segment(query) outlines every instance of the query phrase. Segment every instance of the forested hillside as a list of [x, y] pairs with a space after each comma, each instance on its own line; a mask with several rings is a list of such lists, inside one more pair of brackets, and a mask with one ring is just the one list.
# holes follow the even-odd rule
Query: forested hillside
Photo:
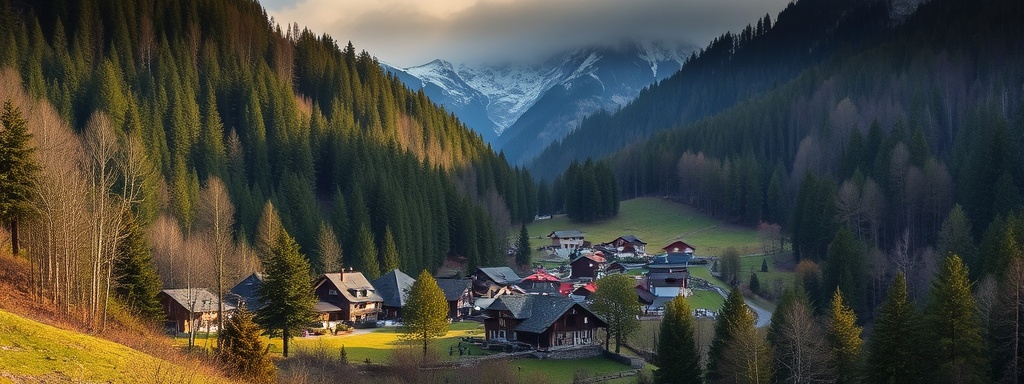
[[[623, 196], [672, 195], [702, 210], [740, 223], [780, 222], [791, 237], [799, 278], [813, 306], [824, 312], [834, 289], [839, 288], [862, 321], [879, 317], [876, 332], [881, 332], [893, 309], [881, 306], [887, 293], [898, 300], [901, 293], [888, 287], [902, 289], [902, 276], [906, 274], [906, 295], [911, 313], [921, 306], [932, 312], [952, 298], [934, 296], [949, 284], [941, 280], [958, 267], [945, 256], [959, 255], [970, 272], [987, 350], [995, 357], [988, 373], [994, 379], [1019, 380], [1020, 357], [1009, 352], [1021, 345], [1020, 320], [1006, 321], [1004, 314], [1019, 312], [1020, 273], [1024, 260], [1019, 246], [1024, 239], [1024, 87], [1024, 47], [1017, 38], [1024, 33], [1024, 3], [1006, 0], [990, 1], [932, 0], [904, 19], [890, 19], [888, 12], [875, 15], [888, 29], [856, 46], [850, 46], [774, 89], [717, 115], [654, 135], [651, 139], [618, 152], [611, 159]], [[910, 354], [897, 360], [928, 364], [927, 341], [911, 341]], [[962, 332], [947, 329], [927, 338], [937, 339]], [[878, 350], [878, 359], [889, 359], [891, 351]]]
[[32, 213], [14, 219], [21, 224], [21, 243], [34, 263], [35, 289], [65, 309], [85, 305], [95, 316], [129, 261], [145, 264], [150, 249], [165, 287], [215, 286], [214, 265], [228, 265], [227, 285], [259, 268], [258, 252], [273, 236], [278, 221], [297, 240], [316, 273], [345, 266], [364, 271], [370, 278], [398, 266], [407, 271], [438, 268], [450, 254], [464, 257], [468, 266], [502, 264], [507, 230], [514, 223], [533, 219], [536, 203], [533, 180], [526, 171], [512, 167], [452, 115], [382, 71], [377, 60], [368, 53], [294, 25], [281, 27], [252, 0], [114, 1], [46, 1], [0, 0], [0, 67], [7, 68], [3, 98], [11, 100], [29, 128], [39, 170], [31, 200]]
[[598, 158], [649, 137], [656, 132], [695, 121], [722, 111], [742, 101], [771, 89], [792, 79], [806, 69], [831, 57], [837, 52], [855, 46], [864, 39], [874, 35], [885, 27], [886, 1], [834, 0], [802, 0], [792, 2], [776, 16], [766, 15], [739, 32], [728, 32], [715, 39], [707, 47], [692, 55], [676, 74], [642, 91], [634, 101], [617, 111], [601, 111], [585, 119], [575, 131], [547, 148], [535, 159], [531, 168], [538, 177], [550, 180], [575, 160], [581, 161], [588, 157]]

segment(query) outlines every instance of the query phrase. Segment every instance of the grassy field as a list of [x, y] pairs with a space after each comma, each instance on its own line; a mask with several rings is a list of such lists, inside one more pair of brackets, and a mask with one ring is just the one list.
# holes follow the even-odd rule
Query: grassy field
[[527, 359], [515, 360], [509, 363], [514, 366], [519, 367], [524, 374], [529, 373], [542, 373], [550, 383], [572, 383], [575, 374], [579, 371], [589, 377], [602, 375], [629, 370], [630, 367], [611, 360], [599, 357], [582, 359], [572, 360], [549, 360]]
[[[686, 206], [658, 198], [638, 198], [621, 202], [618, 216], [612, 219], [594, 223], [582, 224], [569, 221], [565, 216], [559, 216], [546, 220], [539, 220], [528, 225], [532, 249], [551, 243], [546, 236], [553, 231], [578, 229], [583, 231], [586, 240], [595, 243], [611, 241], [620, 236], [632, 234], [648, 243], [648, 253], [658, 253], [662, 247], [676, 240], [682, 240], [695, 247], [699, 256], [719, 255], [726, 247], [733, 246], [740, 250], [741, 254], [760, 253], [760, 241], [756, 232], [753, 228], [727, 224], [698, 212]], [[545, 252], [536, 252], [533, 257], [544, 256]]]
[[693, 309], [702, 308], [712, 310], [716, 312], [719, 310], [724, 302], [724, 298], [717, 292], [704, 290], [692, 290], [693, 294], [689, 297], [687, 299], [689, 306]]
[[207, 377], [194, 367], [182, 366], [165, 361], [113, 342], [39, 323], [4, 311], [0, 311], [0, 383], [11, 382], [102, 382], [121, 383], [218, 383], [219, 379]]

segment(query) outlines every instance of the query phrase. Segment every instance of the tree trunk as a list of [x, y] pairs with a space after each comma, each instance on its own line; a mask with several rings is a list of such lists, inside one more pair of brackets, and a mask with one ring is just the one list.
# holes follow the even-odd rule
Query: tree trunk
[[424, 334], [423, 337], [423, 352], [424, 362], [425, 362], [427, 355], [428, 349], [427, 351], [428, 343], [428, 338], [426, 334]]
[[617, 331], [615, 336], [616, 346], [615, 353], [618, 354], [620, 353], [621, 341], [621, 333]]
[[17, 219], [12, 219], [10, 223], [10, 229], [12, 249], [12, 255], [17, 256], [19, 255], [18, 224]]
[[605, 343], [606, 351], [610, 351], [610, 336], [611, 336], [610, 332], [606, 329], [606, 338]]
[[283, 333], [282, 337], [283, 339], [283, 355], [286, 359], [288, 356], [288, 349], [289, 331], [287, 327], [286, 327], [282, 329]]

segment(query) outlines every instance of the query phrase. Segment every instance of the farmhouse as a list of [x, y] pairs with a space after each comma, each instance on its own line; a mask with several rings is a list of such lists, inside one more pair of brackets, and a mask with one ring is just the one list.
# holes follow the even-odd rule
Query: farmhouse
[[601, 244], [615, 249], [617, 253], [622, 254], [626, 253], [638, 256], [646, 255], [646, 247], [647, 243], [632, 235], [626, 235], [617, 238], [607, 243]]
[[466, 316], [470, 315], [473, 305], [472, 280], [466, 279], [437, 279], [437, 283], [444, 293], [449, 306], [449, 318], [456, 319], [460, 319]]
[[[204, 329], [213, 332], [217, 331], [217, 321], [218, 299], [216, 294], [205, 288], [192, 288], [188, 289], [171, 289], [163, 290], [157, 295], [167, 319], [165, 326], [169, 330], [173, 329], [177, 333], [181, 332], [190, 333], [193, 329], [198, 330]], [[235, 306], [224, 303], [224, 311], [235, 311]]]
[[579, 248], [584, 246], [584, 236], [582, 232], [578, 230], [564, 230], [560, 231], [554, 231], [547, 236], [552, 239], [551, 248], [572, 249]]
[[485, 311], [485, 336], [488, 341], [513, 341], [525, 343], [540, 351], [593, 344], [597, 329], [607, 327], [606, 322], [582, 305], [566, 297], [547, 295], [520, 295], [516, 296], [503, 296], [495, 300]]
[[321, 315], [321, 321], [325, 327], [332, 327], [339, 322], [351, 324], [367, 321], [376, 321], [383, 299], [362, 273], [348, 270], [337, 273], [327, 273], [318, 278], [314, 284], [314, 293], [318, 300], [315, 308]]
[[231, 288], [225, 296], [224, 301], [236, 307], [244, 307], [250, 311], [255, 311], [262, 308], [262, 304], [258, 299], [257, 291], [266, 277], [261, 273], [254, 272]]
[[692, 259], [695, 251], [694, 247], [682, 241], [676, 241], [662, 248], [669, 256], [687, 256]]
[[505, 267], [480, 267], [470, 276], [473, 281], [473, 294], [478, 297], [492, 298], [497, 296], [522, 280], [511, 268]]
[[383, 300], [381, 309], [378, 319], [397, 320], [401, 318], [401, 311], [405, 304], [408, 294], [415, 280], [411, 277], [397, 269], [393, 270], [371, 282], [371, 284]]
[[606, 261], [605, 257], [601, 251], [597, 251], [597, 252], [580, 255], [570, 262], [570, 270], [571, 268], [570, 278], [575, 279], [586, 278], [595, 279], [601, 277], [599, 272], [601, 271]]
[[627, 270], [626, 266], [620, 262], [613, 262], [605, 266], [604, 271], [606, 275], [610, 274], [621, 273], [625, 273]]

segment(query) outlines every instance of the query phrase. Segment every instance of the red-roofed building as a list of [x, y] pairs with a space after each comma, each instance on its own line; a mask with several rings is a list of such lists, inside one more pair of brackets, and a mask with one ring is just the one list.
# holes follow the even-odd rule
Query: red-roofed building
[[528, 293], [541, 294], [551, 294], [560, 293], [561, 279], [549, 273], [542, 269], [539, 269], [532, 274], [522, 279], [522, 281], [517, 285]]
[[687, 254], [692, 256], [695, 251], [694, 247], [682, 241], [676, 241], [661, 249], [667, 252], [669, 256]]
[[559, 288], [559, 292], [562, 296], [566, 296], [570, 295], [573, 291], [574, 287], [573, 283], [572, 283], [565, 282], [561, 283]]
[[570, 278], [576, 279], [583, 278], [588, 278], [595, 279], [600, 277], [598, 271], [601, 270], [606, 261], [602, 253], [599, 251], [592, 254], [581, 255], [570, 262], [570, 270], [571, 268]]

